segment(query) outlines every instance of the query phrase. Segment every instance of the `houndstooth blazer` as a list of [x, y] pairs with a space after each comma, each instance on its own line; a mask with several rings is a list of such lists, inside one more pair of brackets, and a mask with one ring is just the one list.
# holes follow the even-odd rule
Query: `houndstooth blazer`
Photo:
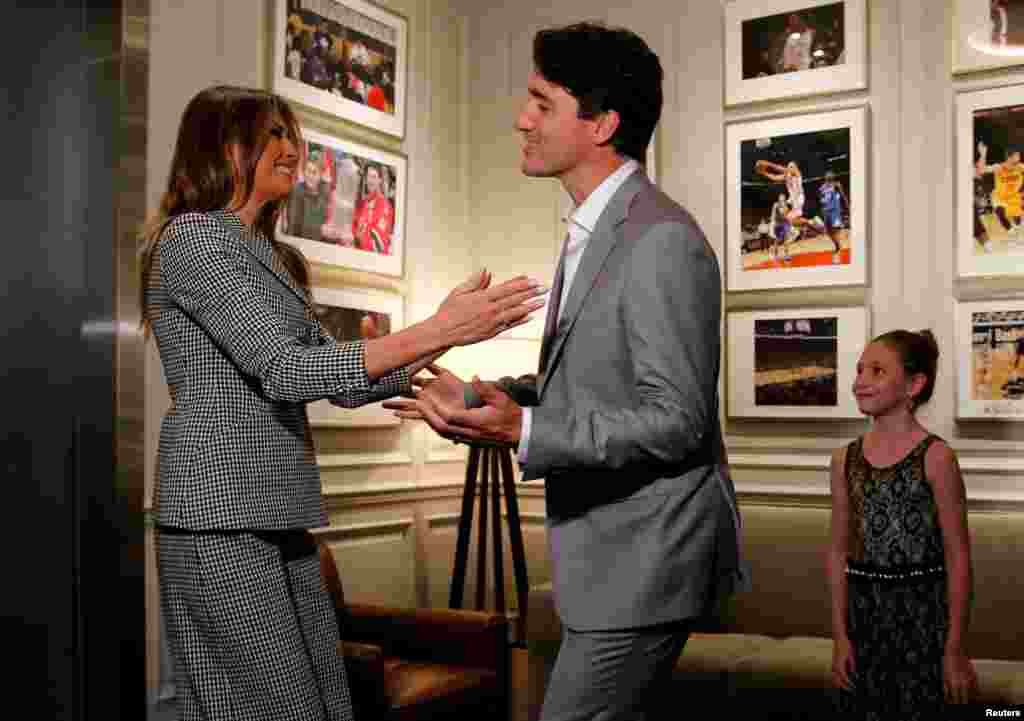
[[337, 343], [318, 323], [306, 293], [297, 286], [263, 234], [244, 225], [234, 212], [185, 213], [169, 222], [159, 240], [145, 300], [173, 401], [160, 432], [156, 489], [157, 524], [188, 529], [267, 529], [308, 528], [326, 525], [320, 479], [305, 407], [307, 402], [327, 398], [339, 406], [354, 407], [410, 390], [407, 369], [400, 368], [372, 383], [366, 376], [363, 342]]

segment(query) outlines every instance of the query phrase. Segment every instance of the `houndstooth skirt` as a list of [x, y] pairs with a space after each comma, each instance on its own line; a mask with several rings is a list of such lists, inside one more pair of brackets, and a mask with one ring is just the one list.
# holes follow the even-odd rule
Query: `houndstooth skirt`
[[335, 651], [339, 635], [334, 607], [322, 580], [317, 549], [306, 531], [240, 532], [185, 531], [163, 528], [157, 530], [158, 571], [162, 606], [175, 663], [180, 721], [352, 721], [351, 702], [342, 658]]

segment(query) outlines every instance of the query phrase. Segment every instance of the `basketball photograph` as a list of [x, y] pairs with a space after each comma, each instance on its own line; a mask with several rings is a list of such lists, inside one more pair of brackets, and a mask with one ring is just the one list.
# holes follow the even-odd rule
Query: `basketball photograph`
[[1021, 161], [1021, 153], [1024, 148], [1024, 104], [1007, 107], [984, 109], [973, 112], [973, 124], [975, 147], [973, 170], [974, 226], [975, 254], [1011, 254], [1024, 253], [1024, 204], [1022, 200], [1024, 181], [1024, 165]]
[[845, 61], [844, 44], [844, 3], [838, 2], [828, 5], [804, 8], [789, 12], [742, 21], [743, 79], [748, 79], [841, 65]]
[[957, 271], [959, 276], [985, 276], [1018, 275], [1024, 272], [1024, 137], [1024, 89], [1020, 85], [961, 91], [956, 96], [956, 221]]
[[305, 146], [297, 177], [285, 209], [280, 215], [279, 230], [284, 239], [295, 243], [315, 261], [373, 271], [400, 274], [401, 260], [405, 159], [370, 147], [338, 139], [304, 128]]
[[[391, 333], [401, 329], [403, 314], [403, 298], [397, 295], [374, 290], [350, 287], [341, 289], [315, 286], [312, 288], [314, 314], [327, 332], [339, 342], [362, 340]], [[373, 427], [398, 425], [400, 421], [380, 403], [373, 403], [353, 409], [335, 406], [328, 400], [320, 400], [306, 405], [311, 426], [317, 427]]]
[[857, 374], [857, 360], [867, 335], [867, 309], [862, 306], [731, 311], [727, 316], [728, 359], [728, 416], [734, 418], [863, 419], [850, 389]]
[[1024, 420], [1024, 300], [995, 301], [958, 302], [956, 307], [958, 375], [958, 418]]
[[856, 364], [868, 332], [868, 313], [865, 307], [847, 307], [783, 309], [728, 312], [727, 318], [727, 406], [729, 418], [863, 419], [850, 389], [856, 376]]
[[836, 406], [838, 397], [837, 384], [838, 350], [837, 317], [789, 319], [754, 320], [754, 366], [755, 404], [759, 406], [772, 405], [803, 406]]
[[955, 0], [954, 30], [957, 41], [955, 45], [954, 72], [964, 72], [1020, 64], [1024, 59], [1024, 0]]
[[1024, 401], [1024, 309], [1005, 311], [984, 311], [972, 313], [971, 321], [972, 343], [972, 372], [974, 380], [972, 387], [972, 399], [981, 401], [1000, 400]]
[[783, 136], [759, 138], [743, 141], [741, 148], [742, 186], [741, 191], [741, 224], [738, 229], [743, 271], [768, 272], [779, 269], [849, 264], [851, 258], [850, 227], [851, 207], [848, 189], [851, 181], [849, 127]]
[[725, 105], [730, 106], [748, 103], [828, 94], [867, 88], [867, 0], [730, 0], [723, 3], [725, 16]]

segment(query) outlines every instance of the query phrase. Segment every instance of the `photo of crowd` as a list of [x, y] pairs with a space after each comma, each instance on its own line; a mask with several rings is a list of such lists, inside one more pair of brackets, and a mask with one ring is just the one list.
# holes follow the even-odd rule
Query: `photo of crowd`
[[1005, 107], [976, 110], [973, 114], [974, 164], [964, 171], [972, 173], [974, 190], [973, 223], [976, 255], [1024, 253], [1024, 204], [1024, 165], [1021, 161], [1021, 154], [1024, 149], [1024, 104]]
[[845, 60], [844, 43], [844, 2], [837, 3], [748, 20], [742, 23], [742, 64], [744, 80], [843, 64]]
[[851, 260], [850, 215], [850, 128], [838, 128], [813, 132], [741, 141], [741, 199], [739, 237], [743, 271], [850, 264]]
[[396, 225], [396, 187], [397, 171], [395, 167], [342, 150], [307, 140], [305, 158], [283, 214], [281, 231], [290, 236], [327, 243], [383, 255], [391, 255], [393, 251], [393, 236]]
[[395, 113], [396, 32], [394, 28], [340, 4], [332, 9], [332, 18], [323, 17], [296, 0], [289, 0], [287, 12], [284, 70], [285, 77], [390, 115]]
[[755, 405], [760, 406], [836, 406], [838, 402], [837, 374], [838, 370], [838, 318], [834, 317], [792, 319], [758, 319], [754, 321], [754, 367]]
[[1003, 400], [1024, 400], [1024, 310], [975, 312], [971, 314], [972, 346], [971, 350], [972, 370], [972, 399], [978, 401]]

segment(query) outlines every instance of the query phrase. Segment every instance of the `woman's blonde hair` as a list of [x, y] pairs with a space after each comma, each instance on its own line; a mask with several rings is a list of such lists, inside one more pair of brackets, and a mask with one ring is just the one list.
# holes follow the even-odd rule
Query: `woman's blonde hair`
[[[189, 212], [205, 212], [227, 208], [236, 195], [236, 183], [240, 186], [242, 205], [248, 200], [253, 191], [256, 166], [268, 141], [274, 116], [279, 116], [287, 128], [291, 140], [300, 151], [304, 146], [296, 117], [286, 102], [278, 96], [262, 90], [230, 86], [214, 86], [199, 92], [189, 103], [183, 113], [167, 183], [158, 208], [140, 231], [140, 299], [143, 327], [148, 334], [150, 322], [146, 309], [146, 294], [150, 282], [157, 243], [166, 225], [176, 216]], [[309, 274], [305, 259], [299, 250], [275, 238], [275, 226], [287, 199], [266, 202], [253, 225], [270, 239], [275, 252], [300, 286], [308, 290]], [[231, 146], [238, 147], [238, 173], [229, 154]]]

